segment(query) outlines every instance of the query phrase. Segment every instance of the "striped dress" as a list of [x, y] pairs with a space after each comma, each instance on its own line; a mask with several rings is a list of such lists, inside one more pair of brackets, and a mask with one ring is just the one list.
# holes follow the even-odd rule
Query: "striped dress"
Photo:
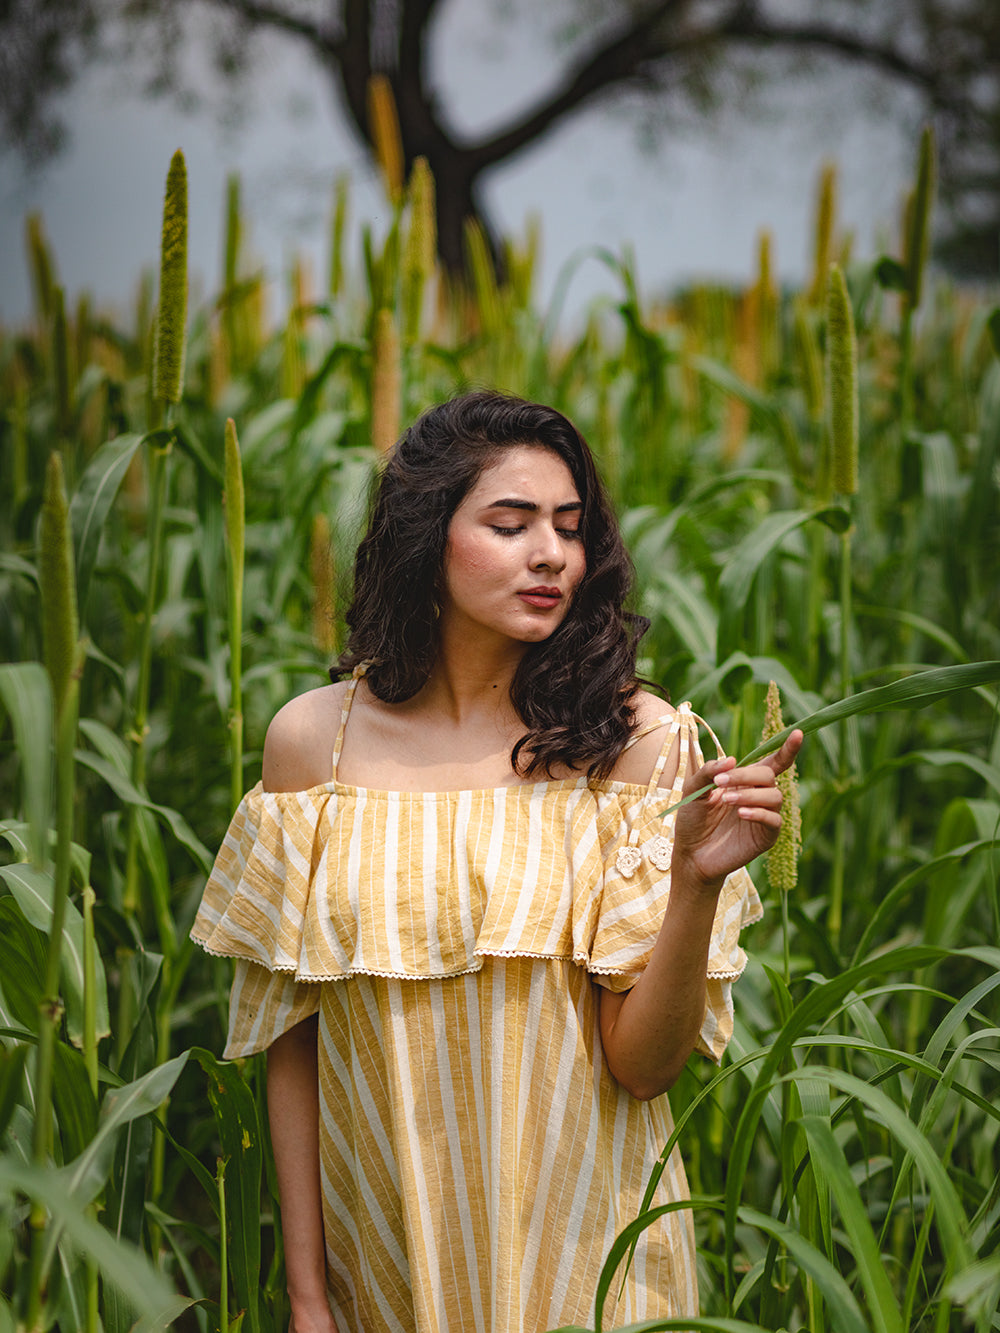
[[[243, 799], [222, 846], [191, 934], [207, 951], [236, 958], [227, 1058], [259, 1052], [301, 1019], [318, 1012], [321, 1174], [330, 1301], [341, 1333], [540, 1333], [566, 1325], [592, 1326], [596, 1284], [611, 1241], [639, 1210], [646, 1182], [673, 1125], [667, 1097], [641, 1103], [619, 1086], [607, 1068], [600, 1041], [596, 984], [619, 993], [634, 984], [652, 950], [669, 894], [672, 823], [659, 815], [679, 795], [699, 722], [686, 704], [656, 725], [666, 727], [663, 748], [647, 787], [581, 777], [470, 791], [382, 791], [342, 785], [335, 772], [356, 680], [347, 691], [330, 782], [304, 791], [268, 793], [259, 784]], [[698, 1311], [694, 1244], [689, 1212], [670, 1213], [644, 1232], [619, 1299], [615, 1282], [604, 1319], [616, 1325]], [[708, 1007], [698, 1047], [718, 1060], [732, 1032], [731, 983], [745, 967], [739, 928], [760, 916], [760, 901], [745, 870], [728, 878], [720, 898], [708, 963]], [[658, 1189], [656, 1203], [688, 1197], [681, 1156], [675, 1149]], [[679, 735], [681, 761], [672, 792], [657, 789], [664, 762]]]

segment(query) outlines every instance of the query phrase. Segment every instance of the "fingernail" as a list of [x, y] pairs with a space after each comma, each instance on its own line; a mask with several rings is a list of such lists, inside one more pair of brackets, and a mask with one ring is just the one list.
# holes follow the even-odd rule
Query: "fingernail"
[[730, 776], [729, 773], [721, 773], [716, 776], [714, 780], [717, 786], [724, 786], [728, 784], [730, 780]]

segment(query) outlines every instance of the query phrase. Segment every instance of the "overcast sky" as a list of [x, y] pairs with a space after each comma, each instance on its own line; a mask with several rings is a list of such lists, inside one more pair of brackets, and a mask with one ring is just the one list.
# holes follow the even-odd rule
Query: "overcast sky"
[[[901, 198], [913, 168], [919, 122], [911, 100], [893, 94], [872, 111], [867, 96], [873, 84], [842, 67], [801, 80], [784, 73], [754, 104], [672, 130], [653, 151], [643, 150], [637, 118], [620, 105], [581, 115], [489, 178], [488, 199], [502, 228], [519, 234], [534, 211], [542, 220], [541, 297], [548, 297], [563, 261], [587, 246], [634, 247], [642, 292], [649, 294], [695, 278], [745, 279], [753, 272], [757, 235], [764, 226], [772, 231], [778, 274], [798, 281], [808, 268], [815, 181], [824, 157], [841, 166], [840, 225], [855, 232], [855, 253], [870, 254], [897, 232]], [[69, 297], [87, 287], [101, 306], [126, 307], [143, 266], [156, 265], [163, 184], [173, 149], [183, 147], [189, 171], [191, 274], [203, 292], [216, 289], [221, 262], [222, 203], [227, 172], [241, 172], [253, 250], [272, 277], [279, 280], [293, 249], [307, 253], [322, 278], [331, 183], [340, 170], [351, 173], [353, 235], [364, 218], [384, 231], [387, 210], [369, 167], [338, 116], [331, 90], [313, 65], [284, 39], [259, 45], [253, 76], [243, 95], [247, 114], [230, 130], [211, 109], [187, 114], [169, 100], [146, 101], [116, 70], [90, 71], [64, 102], [72, 143], [40, 176], [28, 176], [10, 155], [0, 161], [0, 320], [16, 324], [28, 315], [30, 298], [23, 256], [23, 219], [28, 210], [41, 210]], [[495, 124], [545, 86], [558, 54], [539, 28], [516, 20], [520, 2], [508, 0], [506, 20], [482, 0], [447, 0], [432, 56], [442, 97], [456, 125], [470, 132]], [[614, 286], [606, 271], [590, 259], [574, 279], [572, 306]]]

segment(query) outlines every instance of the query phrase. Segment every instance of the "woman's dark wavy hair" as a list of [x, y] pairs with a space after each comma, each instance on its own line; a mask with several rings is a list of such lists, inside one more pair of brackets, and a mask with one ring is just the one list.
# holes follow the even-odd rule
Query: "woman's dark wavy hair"
[[554, 764], [585, 770], [593, 779], [609, 776], [636, 723], [630, 700], [636, 688], [636, 647], [649, 621], [623, 608], [635, 577], [615, 516], [586, 442], [568, 419], [554, 409], [495, 392], [476, 391], [431, 408], [412, 425], [393, 448], [376, 487], [368, 529], [356, 555], [353, 600], [346, 617], [350, 633], [346, 650], [330, 673], [333, 680], [368, 662], [366, 679], [375, 696], [386, 702], [402, 702], [417, 693], [427, 680], [438, 653], [437, 613], [445, 549], [451, 517], [483, 471], [506, 448], [525, 444], [549, 449], [568, 465], [583, 506], [579, 527], [586, 555], [586, 571], [563, 623], [547, 640], [528, 646], [511, 684], [511, 699], [527, 729], [512, 751], [513, 768], [524, 776], [551, 774]]

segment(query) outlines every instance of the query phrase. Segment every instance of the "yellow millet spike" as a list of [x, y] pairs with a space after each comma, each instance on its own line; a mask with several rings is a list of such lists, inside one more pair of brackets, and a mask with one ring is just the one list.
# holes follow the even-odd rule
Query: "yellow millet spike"
[[335, 598], [335, 570], [329, 521], [325, 513], [321, 511], [314, 516], [310, 538], [310, 565], [313, 587], [312, 617], [314, 642], [319, 650], [329, 657], [336, 652]]
[[859, 416], [857, 372], [857, 347], [852, 308], [843, 272], [837, 265], [831, 265], [827, 293], [827, 407], [829, 424], [832, 478], [834, 490], [843, 495], [855, 494], [858, 488], [858, 450]]
[[[795, 764], [777, 777], [777, 785], [783, 797], [781, 830], [775, 843], [767, 855], [768, 876], [772, 885], [780, 891], [787, 893], [796, 886], [799, 853], [801, 848], [801, 813]], [[778, 687], [772, 679], [768, 684], [762, 740], [766, 741], [784, 729]]]
[[829, 265], [831, 261], [836, 210], [837, 183], [838, 179], [836, 166], [828, 161], [822, 167], [820, 176], [816, 210], [814, 241], [814, 260], [813, 279], [809, 295], [810, 304], [820, 306], [824, 299]]
[[159, 307], [155, 345], [153, 387], [154, 397], [162, 402], [178, 403], [182, 395], [185, 351], [188, 285], [187, 278], [188, 205], [186, 167], [183, 153], [177, 149], [172, 158], [167, 178], [162, 228]]
[[389, 199], [395, 206], [402, 198], [404, 183], [404, 160], [400, 129], [395, 101], [389, 79], [383, 74], [375, 73], [368, 79], [368, 105], [369, 127], [377, 161], [381, 170]]
[[908, 202], [904, 260], [908, 281], [907, 299], [911, 309], [916, 309], [920, 304], [929, 249], [931, 216], [936, 190], [936, 146], [932, 128], [928, 125], [924, 128], [921, 138], [916, 185]]
[[52, 312], [53, 293], [56, 283], [52, 255], [45, 232], [41, 215], [36, 212], [28, 215], [25, 223], [29, 268], [34, 299], [36, 316], [41, 323], [47, 322]]
[[344, 277], [344, 239], [346, 228], [349, 199], [349, 179], [346, 174], [340, 173], [334, 181], [334, 201], [331, 219], [328, 294], [332, 300], [341, 295]]
[[242, 589], [243, 581], [245, 537], [245, 500], [241, 453], [235, 423], [231, 417], [226, 419], [224, 438], [224, 512], [226, 544], [232, 571], [232, 580], [235, 587]]
[[496, 277], [493, 261], [483, 228], [475, 218], [468, 218], [464, 225], [465, 246], [473, 281], [475, 304], [481, 331], [489, 336], [499, 333], [502, 321], [500, 292]]
[[399, 436], [401, 385], [399, 340], [392, 312], [383, 307], [377, 313], [373, 332], [372, 353], [371, 431], [373, 444], [378, 455], [385, 456]]
[[414, 164], [409, 183], [410, 216], [403, 259], [403, 294], [404, 338], [407, 344], [418, 340], [426, 285], [434, 274], [436, 261], [436, 220], [433, 176], [425, 158], [419, 156]]
[[68, 687], [76, 653], [78, 626], [75, 573], [68, 507], [61, 455], [53, 450], [47, 463], [39, 530], [39, 582], [41, 590], [43, 655], [51, 683], [55, 712], [58, 717]]

